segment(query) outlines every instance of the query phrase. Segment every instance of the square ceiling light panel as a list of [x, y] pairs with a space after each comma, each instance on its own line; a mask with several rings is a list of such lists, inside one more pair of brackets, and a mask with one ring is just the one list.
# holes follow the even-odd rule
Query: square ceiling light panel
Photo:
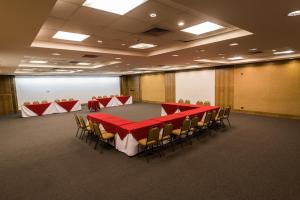
[[58, 39], [66, 40], [75, 41], [79, 41], [79, 42], [84, 40], [88, 38], [89, 37], [91, 36], [89, 35], [81, 34], [77, 33], [67, 32], [62, 31], [58, 31], [53, 37], [53, 38]]
[[137, 43], [139, 44], [131, 45], [130, 48], [139, 49], [147, 49], [152, 48], [157, 46], [158, 45], [143, 43]]
[[120, 15], [123, 15], [134, 9], [139, 6], [148, 1], [149, 0], [86, 0], [83, 4], [83, 6], [92, 8], [108, 12]]
[[208, 21], [197, 25], [192, 26], [182, 30], [181, 31], [197, 35], [199, 35], [210, 32], [224, 28], [224, 27], [214, 23]]

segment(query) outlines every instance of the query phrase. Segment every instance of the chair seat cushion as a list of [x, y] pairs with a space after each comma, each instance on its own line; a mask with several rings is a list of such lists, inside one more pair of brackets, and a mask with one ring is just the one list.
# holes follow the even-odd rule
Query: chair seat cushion
[[140, 140], [139, 139], [138, 143], [143, 146], [154, 144], [156, 141], [149, 141], [148, 143], [147, 138], [145, 138]]
[[204, 121], [200, 121], [199, 123], [198, 121], [198, 126], [204, 126], [205, 125]]
[[179, 136], [181, 133], [181, 129], [176, 129], [172, 131], [172, 134]]
[[170, 139], [170, 135], [167, 135], [163, 137], [162, 134], [160, 134], [159, 139], [160, 140], [165, 140]]
[[102, 130], [102, 135], [103, 139], [109, 139], [114, 138], [114, 134], [106, 132], [103, 132]]

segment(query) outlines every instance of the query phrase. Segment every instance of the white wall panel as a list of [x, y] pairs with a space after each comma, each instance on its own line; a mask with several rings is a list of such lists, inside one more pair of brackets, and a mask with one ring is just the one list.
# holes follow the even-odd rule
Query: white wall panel
[[211, 102], [211, 105], [215, 105], [215, 70], [201, 70], [199, 71], [181, 72], [177, 72], [176, 75], [176, 101], [177, 101], [182, 98], [183, 100], [187, 99], [191, 100], [191, 103], [195, 103], [199, 100], [203, 101], [207, 100]]
[[120, 94], [120, 81], [119, 77], [66, 77], [61, 76], [57, 77], [16, 77], [16, 86], [18, 102], [19, 106], [23, 104], [23, 102], [27, 101], [42, 100], [54, 101], [55, 99], [70, 98], [78, 99], [82, 103], [86, 103], [93, 96], [104, 96], [102, 95]]

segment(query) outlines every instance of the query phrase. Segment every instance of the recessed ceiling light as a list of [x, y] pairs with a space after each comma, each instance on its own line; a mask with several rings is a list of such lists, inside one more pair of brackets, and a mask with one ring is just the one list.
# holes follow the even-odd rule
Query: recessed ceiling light
[[130, 48], [141, 49], [146, 49], [155, 47], [158, 45], [143, 43], [137, 43], [139, 44], [131, 45]]
[[236, 43], [233, 43], [229, 44], [229, 46], [238, 46], [240, 44]]
[[114, 59], [118, 60], [122, 60], [121, 59], [120, 57], [118, 57]]
[[91, 65], [91, 63], [85, 62], [80, 62], [78, 63], [77, 64], [77, 65], [86, 66]]
[[124, 43], [120, 45], [125, 46], [127, 45]]
[[171, 55], [174, 57], [178, 57], [180, 55], [175, 54]]
[[180, 21], [179, 23], [178, 21], [178, 26], [184, 26], [186, 24], [182, 21]]
[[278, 50], [273, 49], [275, 50], [272, 50], [272, 52], [276, 52]]
[[257, 51], [257, 48], [252, 48], [250, 49], [248, 50], [250, 51]]
[[50, 55], [56, 56], [60, 56], [62, 54], [58, 53], [53, 53]]
[[66, 40], [75, 41], [82, 41], [91, 36], [89, 35], [81, 34], [77, 33], [67, 32], [62, 31], [58, 31], [53, 37], [53, 38], [58, 39]]
[[96, 41], [99, 43], [100, 43], [104, 42], [101, 40]]
[[48, 61], [38, 60], [33, 60], [29, 61], [30, 63], [37, 64], [43, 64], [48, 63]]
[[285, 54], [290, 54], [295, 52], [292, 50], [286, 50], [288, 51], [275, 52], [272, 54], [276, 55]]
[[149, 0], [86, 0], [83, 4], [83, 6], [92, 8], [121, 15], [123, 15], [137, 7], [142, 4], [148, 1]]
[[222, 56], [226, 54], [220, 53], [217, 55]]
[[154, 18], [158, 15], [155, 13], [151, 13], [148, 15], [152, 18]]
[[299, 16], [300, 14], [300, 10], [296, 10], [298, 11], [295, 11], [288, 13], [288, 16]]
[[197, 35], [199, 35], [209, 32], [214, 31], [219, 29], [224, 28], [224, 27], [214, 23], [208, 21], [185, 29], [181, 30], [181, 31]]
[[131, 64], [126, 64], [128, 66]]
[[239, 60], [244, 59], [244, 58], [240, 56], [236, 56], [234, 57], [228, 58], [228, 60]]

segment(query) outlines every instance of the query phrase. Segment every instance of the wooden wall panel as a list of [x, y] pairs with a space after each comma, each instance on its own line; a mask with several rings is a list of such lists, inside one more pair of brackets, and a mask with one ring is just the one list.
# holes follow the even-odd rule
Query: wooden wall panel
[[234, 67], [228, 67], [224, 68], [219, 68], [215, 70], [215, 104], [218, 106], [229, 106], [234, 107]]
[[12, 76], [0, 76], [0, 115], [4, 115], [8, 114], [15, 113], [17, 112], [17, 108], [16, 93], [14, 77]]
[[239, 110], [243, 110], [255, 112], [294, 116], [300, 116], [300, 61], [293, 60], [295, 61], [285, 61], [265, 63], [242, 65], [238, 67], [235, 67], [234, 74], [234, 109]]
[[129, 76], [122, 76], [121, 79], [121, 94], [128, 95], [132, 96], [133, 97], [133, 101], [137, 101], [135, 102], [141, 101], [140, 83], [140, 75], [131, 75]]
[[163, 73], [156, 73], [154, 74], [146, 74], [141, 76], [141, 93], [142, 101], [149, 102], [165, 102], [165, 77]]
[[171, 73], [165, 73], [165, 101], [168, 102], [175, 102], [176, 100], [176, 88], [175, 77], [175, 73], [173, 72]]

